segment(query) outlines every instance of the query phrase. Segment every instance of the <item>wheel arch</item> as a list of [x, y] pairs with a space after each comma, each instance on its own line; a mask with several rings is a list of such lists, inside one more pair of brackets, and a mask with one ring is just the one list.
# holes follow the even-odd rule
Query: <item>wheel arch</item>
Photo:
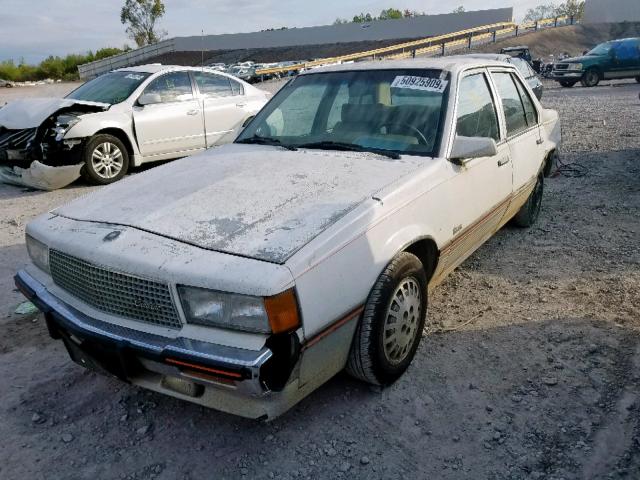
[[117, 128], [112, 127], [108, 127], [95, 132], [93, 136], [104, 134], [112, 135], [122, 141], [126, 148], [131, 163], [135, 154], [132, 142], [129, 137], [124, 130]]
[[430, 281], [437, 268], [440, 255], [440, 251], [434, 239], [429, 236], [425, 236], [417, 239], [404, 247], [399, 253], [406, 252], [413, 254], [420, 260], [424, 267], [427, 277], [427, 281]]

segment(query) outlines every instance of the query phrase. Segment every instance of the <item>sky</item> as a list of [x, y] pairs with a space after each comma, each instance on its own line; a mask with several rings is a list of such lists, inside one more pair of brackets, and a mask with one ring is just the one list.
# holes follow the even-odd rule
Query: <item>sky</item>
[[[233, 33], [257, 31], [269, 28], [314, 26], [331, 24], [337, 17], [350, 18], [361, 12], [369, 12], [376, 15], [383, 9], [389, 7], [422, 11], [432, 14], [448, 13], [461, 4], [469, 11], [514, 6], [516, 20], [522, 19], [527, 9], [549, 0], [455, 0], [451, 2], [438, 0], [324, 0], [317, 2], [298, 0], [165, 0], [166, 14], [159, 26], [168, 32], [169, 37], [199, 34], [203, 30], [207, 34]], [[125, 43], [134, 44], [125, 34], [125, 26], [120, 23], [120, 11], [124, 0], [0, 0], [0, 60], [12, 59], [19, 61], [22, 57], [28, 63], [36, 63], [50, 55], [64, 56], [69, 53], [80, 53], [105, 47], [122, 47]]]

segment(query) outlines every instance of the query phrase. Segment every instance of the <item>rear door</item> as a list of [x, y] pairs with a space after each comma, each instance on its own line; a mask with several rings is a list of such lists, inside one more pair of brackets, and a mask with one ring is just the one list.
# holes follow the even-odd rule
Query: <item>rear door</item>
[[202, 108], [194, 94], [190, 76], [186, 71], [168, 73], [158, 77], [151, 81], [144, 90], [143, 94], [156, 94], [160, 96], [161, 103], [142, 106], [136, 105], [133, 109], [133, 115], [136, 134], [140, 150], [143, 156], [164, 156], [186, 154], [205, 147], [205, 141]]
[[206, 135], [206, 141], [207, 149], [217, 144], [233, 141], [244, 121], [249, 116], [248, 109], [248, 102], [244, 97], [244, 90], [241, 85], [225, 76], [203, 71], [192, 71], [197, 85], [204, 114], [204, 124]]
[[635, 77], [640, 76], [640, 39], [630, 39], [619, 42], [614, 48], [617, 69], [621, 77]]
[[504, 117], [507, 144], [513, 164], [513, 199], [509, 210], [508, 217], [516, 213], [524, 203], [535, 185], [541, 167], [544, 154], [539, 123], [539, 113], [528, 91], [516, 74], [508, 70], [492, 69], [491, 74], [495, 86], [501, 101], [501, 107]]
[[509, 206], [512, 190], [512, 168], [509, 147], [499, 119], [498, 101], [492, 90], [487, 72], [483, 70], [466, 73], [459, 82], [456, 112], [456, 136], [493, 138], [497, 144], [498, 153], [496, 156], [473, 159], [461, 166], [451, 163], [454, 174], [450, 182], [451, 201], [450, 228], [454, 236], [451, 242], [443, 250], [441, 267], [446, 275], [485, 241], [498, 229]]

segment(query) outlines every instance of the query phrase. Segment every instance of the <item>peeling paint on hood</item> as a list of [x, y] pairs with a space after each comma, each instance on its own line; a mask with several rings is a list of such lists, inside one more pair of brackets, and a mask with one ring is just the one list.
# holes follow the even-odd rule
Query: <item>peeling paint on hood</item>
[[61, 109], [71, 107], [75, 105], [86, 105], [100, 107], [106, 110], [111, 105], [103, 103], [80, 101], [71, 99], [57, 98], [46, 98], [28, 98], [17, 100], [7, 103], [4, 107], [0, 108], [0, 126], [10, 130], [33, 128], [39, 127], [43, 121]]
[[212, 250], [277, 263], [281, 263], [327, 228], [382, 188], [424, 164], [425, 158], [411, 157], [394, 160], [368, 153], [309, 150], [287, 151], [277, 147], [232, 144], [212, 150], [135, 175], [58, 209], [54, 213], [72, 219], [130, 226]]

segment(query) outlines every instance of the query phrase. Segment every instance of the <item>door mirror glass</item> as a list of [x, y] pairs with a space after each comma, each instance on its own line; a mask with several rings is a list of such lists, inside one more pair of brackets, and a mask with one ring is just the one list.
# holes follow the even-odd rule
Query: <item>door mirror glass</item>
[[138, 100], [138, 104], [142, 106], [162, 103], [162, 98], [160, 94], [156, 93], [146, 93], [142, 95], [141, 95]]
[[483, 137], [474, 137], [456, 136], [451, 155], [451, 160], [457, 164], [463, 164], [467, 161], [478, 158], [497, 156], [498, 151], [497, 150], [497, 144], [493, 138]]

